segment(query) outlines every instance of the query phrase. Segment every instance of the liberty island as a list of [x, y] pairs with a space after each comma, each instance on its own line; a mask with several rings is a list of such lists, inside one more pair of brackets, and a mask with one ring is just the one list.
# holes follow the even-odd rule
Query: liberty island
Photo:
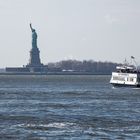
[[45, 65], [42, 63], [41, 62], [40, 55], [40, 51], [38, 46], [37, 43], [38, 36], [36, 30], [33, 28], [31, 22], [30, 24], [30, 28], [32, 36], [30, 54], [29, 58], [29, 62], [27, 64], [20, 67], [6, 67], [1, 73], [0, 71], [0, 75], [94, 75], [98, 74], [106, 75], [111, 74], [112, 70], [113, 71], [117, 64], [116, 63], [104, 62], [86, 61], [83, 60], [83, 61], [70, 60], [62, 61], [54, 63], [49, 63]]

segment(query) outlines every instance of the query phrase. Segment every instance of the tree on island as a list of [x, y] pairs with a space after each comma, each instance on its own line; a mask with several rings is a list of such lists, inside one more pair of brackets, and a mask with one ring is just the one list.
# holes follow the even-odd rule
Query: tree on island
[[117, 63], [109, 62], [103, 62], [99, 61], [87, 60], [80, 61], [76, 60], [63, 60], [58, 62], [52, 63], [48, 63], [48, 67], [49, 71], [56, 71], [56, 72], [61, 70], [61, 71], [65, 70], [66, 71], [81, 72], [89, 73], [98, 74], [111, 74], [115, 69], [118, 64]]

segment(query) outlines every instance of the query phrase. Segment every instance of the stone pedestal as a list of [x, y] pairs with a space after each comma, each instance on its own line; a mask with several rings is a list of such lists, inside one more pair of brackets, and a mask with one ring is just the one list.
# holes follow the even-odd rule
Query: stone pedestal
[[40, 52], [38, 48], [36, 47], [35, 47], [31, 49], [30, 54], [29, 66], [32, 67], [39, 67], [44, 65], [42, 63], [41, 65], [40, 56], [39, 52], [40, 54]]
[[42, 64], [40, 60], [40, 53], [39, 55], [40, 52], [38, 48], [37, 47], [33, 47], [30, 52], [30, 57], [29, 64], [25, 66], [27, 67], [25, 68], [29, 68], [29, 71], [32, 72], [46, 72], [47, 68], [47, 67]]

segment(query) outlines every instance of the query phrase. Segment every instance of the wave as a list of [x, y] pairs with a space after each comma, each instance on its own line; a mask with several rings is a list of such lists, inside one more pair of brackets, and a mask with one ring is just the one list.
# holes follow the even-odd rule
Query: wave
[[18, 127], [32, 128], [41, 128], [39, 129], [43, 128], [47, 128], [45, 129], [50, 128], [59, 128], [60, 129], [64, 128], [73, 127], [77, 125], [75, 123], [65, 122], [53, 122], [55, 123], [43, 124], [29, 124], [31, 123], [25, 124], [18, 124]]

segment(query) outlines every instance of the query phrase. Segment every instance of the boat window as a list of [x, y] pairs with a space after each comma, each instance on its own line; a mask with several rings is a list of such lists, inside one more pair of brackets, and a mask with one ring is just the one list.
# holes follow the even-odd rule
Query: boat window
[[129, 77], [128, 76], [127, 81], [132, 82], [134, 81], [134, 78], [133, 77]]
[[132, 78], [130, 78], [130, 80], [132, 83], [134, 79]]
[[140, 77], [138, 77], [138, 82], [140, 82]]
[[113, 80], [124, 81], [125, 81], [125, 78], [123, 77], [117, 76], [113, 76]]

